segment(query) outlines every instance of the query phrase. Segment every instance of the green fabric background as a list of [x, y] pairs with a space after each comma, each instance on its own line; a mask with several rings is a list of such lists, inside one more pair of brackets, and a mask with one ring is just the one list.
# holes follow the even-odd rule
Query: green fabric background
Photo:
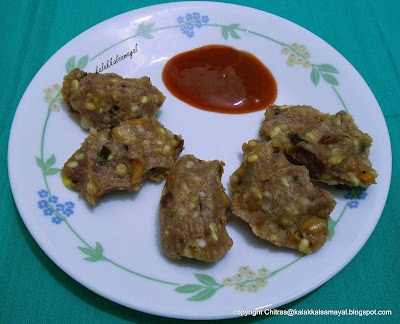
[[[125, 322], [144, 323], [170, 323], [175, 321], [131, 310], [107, 300], [82, 286], [58, 268], [42, 251], [26, 229], [15, 206], [9, 184], [7, 170], [7, 142], [14, 113], [24, 91], [41, 66], [64, 44], [93, 25], [118, 14], [134, 9], [163, 2], [154, 0], [120, 1], [80, 1], [76, 0], [60, 1], [20, 1], [3, 0], [0, 5], [1, 47], [1, 65], [3, 72], [0, 78], [1, 117], [0, 132], [0, 215], [0, 323], [72, 323], [121, 323]], [[299, 323], [315, 320], [329, 322], [339, 321], [400, 322], [399, 311], [399, 251], [399, 232], [398, 205], [400, 201], [400, 179], [397, 164], [400, 152], [400, 117], [397, 106], [400, 101], [399, 75], [400, 63], [400, 0], [362, 1], [337, 0], [333, 1], [291, 0], [248, 1], [235, 0], [231, 3], [245, 5], [266, 11], [287, 19], [304, 27], [325, 40], [335, 48], [359, 71], [374, 93], [384, 113], [391, 135], [393, 155], [393, 171], [391, 188], [385, 210], [374, 232], [360, 253], [337, 275], [317, 290], [282, 308], [311, 309], [391, 309], [395, 315], [388, 317], [361, 318], [353, 317], [340, 318], [330, 317], [253, 317], [230, 320], [236, 323], [289, 321], [294, 319]]]

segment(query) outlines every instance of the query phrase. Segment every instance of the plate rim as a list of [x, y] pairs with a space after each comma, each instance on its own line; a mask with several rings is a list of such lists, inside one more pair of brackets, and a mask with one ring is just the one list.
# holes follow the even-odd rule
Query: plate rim
[[392, 176], [392, 153], [390, 136], [385, 118], [382, 110], [372, 91], [362, 76], [347, 59], [328, 43], [317, 35], [299, 25], [284, 18], [262, 10], [237, 4], [208, 1], [185, 1], [181, 2], [173, 2], [147, 6], [124, 12], [109, 18], [85, 30], [74, 37], [60, 48], [45, 62], [32, 79], [23, 94], [19, 102], [14, 115], [10, 131], [8, 143], [8, 153], [7, 160], [9, 181], [14, 200], [20, 215], [25, 225], [29, 232], [45, 254], [63, 271], [85, 287], [102, 296], [112, 301], [132, 309], [155, 315], [172, 318], [189, 319], [222, 319], [236, 317], [232, 314], [226, 314], [218, 316], [213, 315], [187, 316], [181, 317], [175, 313], [158, 312], [153, 310], [135, 306], [135, 308], [125, 303], [110, 296], [104, 291], [100, 291], [94, 286], [83, 281], [64, 264], [62, 264], [52, 250], [47, 248], [45, 243], [37, 233], [31, 229], [27, 220], [20, 211], [22, 210], [21, 201], [17, 199], [15, 179], [13, 177], [14, 168], [11, 163], [11, 159], [13, 148], [11, 141], [16, 135], [15, 122], [20, 112], [20, 105], [37, 76], [54, 57], [58, 53], [77, 38], [99, 25], [126, 13], [135, 12], [139, 10], [162, 10], [173, 5], [177, 5], [186, 8], [193, 6], [215, 5], [223, 7], [228, 6], [239, 8], [246, 8], [246, 10], [255, 11], [259, 14], [263, 15], [267, 14], [276, 17], [296, 26], [312, 34], [327, 45], [353, 68], [359, 76], [362, 83], [369, 89], [379, 108], [379, 112], [382, 116], [384, 122], [386, 135], [389, 142], [389, 149], [390, 157], [389, 162], [390, 166], [388, 183], [387, 181], [384, 194], [386, 198], [379, 210], [379, 216], [369, 230], [367, 235], [363, 234], [363, 239], [359, 241], [354, 254], [346, 258], [346, 261], [336, 267], [332, 275], [321, 280], [302, 292], [295, 295], [281, 303], [277, 303], [274, 308], [287, 304], [304, 296], [319, 287], [332, 278], [345, 267], [357, 255], [371, 235], [380, 219], [387, 202]]

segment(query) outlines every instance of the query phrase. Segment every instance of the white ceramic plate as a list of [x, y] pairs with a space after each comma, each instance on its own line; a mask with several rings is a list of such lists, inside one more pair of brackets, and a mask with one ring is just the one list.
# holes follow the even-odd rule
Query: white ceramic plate
[[[149, 313], [171, 317], [197, 319], [212, 319], [233, 317], [236, 311], [279, 307], [302, 296], [326, 282], [346, 265], [365, 243], [378, 221], [386, 201], [391, 175], [391, 147], [386, 124], [376, 99], [357, 71], [334, 49], [315, 35], [288, 21], [267, 13], [244, 7], [220, 3], [182, 2], [159, 5], [132, 11], [110, 19], [82, 33], [59, 50], [39, 71], [27, 89], [18, 107], [12, 127], [9, 145], [9, 176], [15, 200], [24, 222], [39, 245], [59, 267], [89, 289], [120, 304]], [[76, 66], [93, 73], [104, 64], [133, 50], [137, 45], [138, 52], [103, 71], [117, 73], [125, 77], [150, 76], [152, 81], [167, 97], [159, 115], [160, 121], [174, 132], [182, 134], [185, 141], [185, 154], [191, 153], [202, 159], [219, 159], [226, 163], [223, 183], [228, 189], [228, 178], [241, 163], [241, 144], [256, 137], [264, 112], [236, 115], [219, 114], [196, 109], [178, 100], [167, 91], [161, 79], [161, 72], [168, 58], [182, 52], [208, 44], [227, 44], [256, 55], [272, 72], [278, 83], [277, 104], [307, 104], [331, 114], [346, 108], [353, 116], [360, 129], [370, 134], [374, 141], [370, 155], [373, 165], [379, 174], [378, 183], [365, 190], [333, 190], [337, 205], [331, 216], [330, 230], [335, 233], [319, 252], [305, 257], [293, 251], [277, 248], [254, 236], [247, 225], [233, 218], [228, 225], [228, 231], [234, 242], [232, 249], [216, 264], [205, 264], [189, 260], [172, 261], [165, 257], [160, 249], [158, 219], [158, 204], [163, 184], [147, 183], [137, 194], [117, 193], [104, 198], [93, 209], [74, 192], [64, 188], [58, 171], [87, 135], [59, 102], [63, 76]]]

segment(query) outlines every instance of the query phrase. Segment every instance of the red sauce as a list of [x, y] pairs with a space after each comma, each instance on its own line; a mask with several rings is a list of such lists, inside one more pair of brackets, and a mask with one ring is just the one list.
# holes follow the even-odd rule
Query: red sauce
[[275, 101], [277, 94], [277, 84], [270, 70], [255, 56], [247, 52], [223, 45], [209, 45], [173, 56], [166, 64], [162, 73], [162, 79], [167, 88], [174, 96], [190, 105], [204, 110], [232, 114], [242, 114], [262, 110]]

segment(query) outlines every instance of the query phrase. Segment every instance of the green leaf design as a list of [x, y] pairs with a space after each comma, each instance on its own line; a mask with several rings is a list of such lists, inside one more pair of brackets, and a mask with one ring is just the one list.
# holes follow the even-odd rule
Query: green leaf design
[[143, 32], [141, 35], [147, 39], [150, 39], [154, 37], [149, 33]]
[[139, 24], [137, 31], [136, 35], [137, 33], [137, 35], [141, 33], [144, 29], [144, 22], [143, 22]]
[[55, 164], [56, 160], [54, 153], [46, 162], [45, 164], [45, 168], [47, 169], [53, 165]]
[[103, 249], [100, 243], [96, 242], [96, 247], [94, 248], [78, 247], [83, 253], [89, 256], [89, 257], [83, 259], [92, 262], [100, 261], [105, 259], [102, 254], [103, 254]]
[[235, 39], [240, 39], [240, 36], [233, 30], [236, 28], [241, 24], [230, 24], [232, 25], [222, 27], [222, 35], [225, 40], [228, 39], [229, 34]]
[[233, 30], [229, 30], [229, 31], [231, 35], [234, 39], [240, 39], [239, 35]]
[[45, 175], [53, 175], [59, 172], [61, 170], [57, 168], [49, 168], [51, 169], [47, 169], [45, 172]]
[[329, 74], [322, 73], [323, 78], [329, 83], [333, 85], [339, 85], [339, 83], [335, 77]]
[[91, 256], [95, 256], [95, 251], [93, 251], [93, 249], [82, 247], [78, 247], [81, 251], [87, 255]]
[[228, 26], [229, 29], [233, 29], [237, 28], [240, 24], [232, 24]]
[[224, 26], [222, 29], [222, 35], [225, 40], [227, 40], [229, 33], [228, 35], [228, 31]]
[[198, 280], [200, 282], [208, 286], [214, 286], [219, 284], [211, 277], [211, 276], [203, 274], [195, 274], [195, 276]]
[[143, 23], [143, 30], [147, 32], [150, 32], [155, 24], [156, 23], [152, 23], [145, 26], [143, 22], [142, 25]]
[[319, 82], [320, 78], [320, 73], [314, 66], [311, 73], [311, 79], [315, 86], [317, 86]]
[[203, 288], [204, 288], [203, 286], [191, 284], [186, 285], [180, 286], [173, 290], [177, 291], [175, 292], [184, 293], [192, 293], [202, 289]]
[[327, 237], [330, 241], [335, 233], [335, 231], [336, 221], [330, 220], [328, 222], [328, 229], [331, 235]]
[[102, 255], [103, 251], [103, 249], [101, 245], [99, 244], [101, 243], [96, 242], [96, 246], [95, 249], [96, 255]]
[[43, 170], [45, 169], [45, 165], [42, 160], [37, 157], [35, 157], [37, 165]]
[[92, 248], [78, 247], [82, 252], [90, 256], [94, 256], [96, 254], [94, 250]]
[[192, 301], [202, 301], [208, 299], [214, 295], [217, 289], [213, 288], [206, 288], [195, 295], [187, 299], [187, 300]]
[[73, 56], [67, 61], [66, 66], [66, 70], [67, 74], [71, 72], [75, 67], [75, 56]]
[[138, 36], [140, 35], [146, 38], [146, 39], [150, 39], [154, 37], [149, 33], [151, 32], [154, 25], [154, 23], [153, 23], [146, 25], [145, 25], [143, 21], [138, 27], [137, 33], [133, 36]]
[[98, 256], [95, 256], [86, 258], [83, 259], [91, 262], [94, 262], [102, 260], [102, 259], [101, 255], [100, 257]]
[[77, 67], [80, 69], [82, 69], [87, 65], [89, 57], [88, 59], [88, 55], [84, 55], [86, 56], [81, 57], [78, 62]]
[[329, 64], [320, 64], [322, 65], [318, 65], [318, 69], [323, 72], [337, 73], [338, 75], [339, 71], [336, 68]]

